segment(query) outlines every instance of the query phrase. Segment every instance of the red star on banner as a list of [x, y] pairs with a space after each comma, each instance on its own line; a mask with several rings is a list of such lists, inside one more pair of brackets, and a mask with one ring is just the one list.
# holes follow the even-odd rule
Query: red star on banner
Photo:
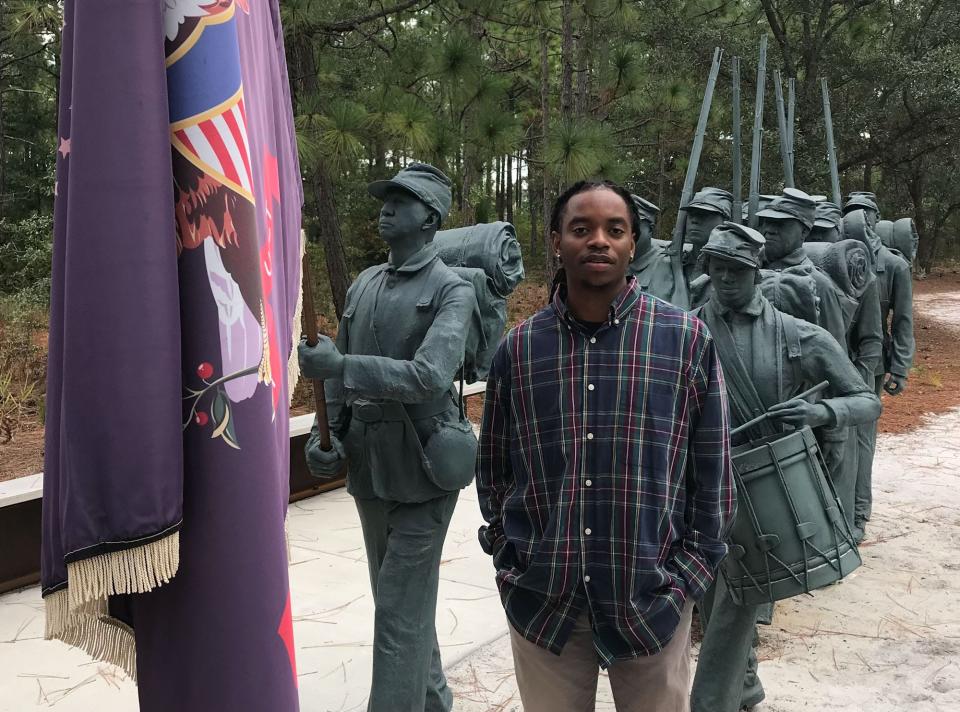
[[68, 156], [71, 150], [71, 139], [61, 137], [58, 151], [65, 158]]

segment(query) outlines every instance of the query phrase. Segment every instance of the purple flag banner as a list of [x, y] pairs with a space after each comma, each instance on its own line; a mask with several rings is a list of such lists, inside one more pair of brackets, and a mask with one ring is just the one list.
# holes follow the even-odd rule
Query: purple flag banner
[[120, 666], [139, 681], [141, 710], [297, 710], [298, 706], [284, 528], [289, 482], [288, 404], [296, 369], [292, 347], [298, 320], [301, 188], [277, 0], [128, 0], [120, 2], [64, 2], [43, 509], [42, 589], [47, 611], [47, 634]]

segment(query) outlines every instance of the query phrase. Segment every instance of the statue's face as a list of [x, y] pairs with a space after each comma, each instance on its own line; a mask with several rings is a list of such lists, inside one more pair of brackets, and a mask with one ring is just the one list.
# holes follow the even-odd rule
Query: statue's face
[[814, 227], [807, 239], [808, 242], [821, 242], [834, 243], [839, 242], [841, 238], [839, 229], [836, 227], [825, 228], [819, 227]]
[[379, 223], [379, 233], [381, 238], [389, 244], [399, 240], [409, 239], [425, 234], [426, 228], [433, 220], [434, 214], [428, 206], [411, 193], [401, 189], [390, 189], [387, 194], [380, 212]]
[[721, 305], [735, 311], [743, 309], [752, 300], [756, 287], [755, 280], [757, 269], [737, 261], [717, 256], [711, 254], [707, 262], [707, 273], [711, 279], [717, 299]]
[[651, 241], [653, 232], [653, 226], [646, 220], [640, 220], [639, 225], [639, 232], [637, 233], [635, 242], [636, 246], [636, 254], [641, 254], [647, 250]]
[[567, 283], [594, 288], [604, 288], [616, 283], [623, 282], [635, 248], [630, 212], [622, 198], [612, 190], [601, 188], [582, 192], [572, 196], [563, 211], [561, 231], [552, 233], [553, 244], [567, 273]]
[[761, 218], [760, 223], [760, 229], [766, 239], [765, 250], [765, 257], [767, 262], [772, 262], [780, 259], [800, 248], [809, 230], [800, 220], [790, 219]]
[[687, 211], [686, 227], [684, 239], [698, 249], [705, 245], [712, 230], [724, 221], [723, 215], [719, 213], [690, 207]]

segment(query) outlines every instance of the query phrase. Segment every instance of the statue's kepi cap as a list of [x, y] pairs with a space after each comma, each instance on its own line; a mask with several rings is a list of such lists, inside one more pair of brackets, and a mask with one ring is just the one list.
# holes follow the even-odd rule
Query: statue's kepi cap
[[728, 259], [759, 269], [761, 265], [761, 251], [765, 243], [765, 239], [761, 233], [747, 226], [731, 222], [724, 222], [712, 230], [706, 243], [701, 249], [701, 254], [712, 255]]
[[757, 217], [762, 218], [779, 220], [792, 219], [797, 220], [809, 228], [813, 227], [815, 219], [816, 203], [809, 195], [799, 189], [787, 188], [782, 195], [774, 200], [764, 209], [758, 212]]
[[375, 181], [369, 184], [368, 191], [371, 195], [381, 200], [385, 200], [389, 189], [401, 189], [412, 194], [428, 206], [438, 212], [441, 222], [445, 220], [449, 214], [452, 202], [451, 181], [443, 172], [431, 165], [414, 162], [402, 169], [393, 179]]
[[816, 203], [814, 226], [818, 228], [833, 228], [842, 229], [842, 215], [840, 207], [831, 201], [825, 199]]
[[866, 191], [854, 191], [849, 193], [843, 207], [843, 215], [853, 210], [866, 209], [870, 209], [874, 211], [879, 215], [880, 211], [876, 199], [875, 193]]
[[684, 209], [696, 209], [721, 214], [725, 220], [730, 220], [732, 216], [732, 209], [733, 195], [728, 191], [714, 187], [706, 187], [697, 192], [691, 199]]
[[656, 225], [658, 217], [661, 211], [660, 208], [651, 202], [635, 194], [631, 194], [632, 201], [637, 212], [641, 220], [645, 220], [652, 225]]

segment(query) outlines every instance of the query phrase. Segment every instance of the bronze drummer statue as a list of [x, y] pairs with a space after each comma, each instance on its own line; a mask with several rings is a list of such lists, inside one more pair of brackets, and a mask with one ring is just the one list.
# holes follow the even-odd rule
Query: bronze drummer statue
[[[696, 312], [707, 324], [716, 342], [727, 385], [732, 425], [742, 425], [761, 413], [769, 413], [768, 419], [746, 433], [750, 439], [806, 426], [841, 428], [877, 419], [881, 409], [880, 401], [850, 362], [844, 349], [826, 330], [776, 310], [763, 296], [757, 285], [764, 237], [752, 228], [725, 222], [714, 229], [702, 250], [706, 269], [713, 286], [713, 297]], [[757, 661], [753, 651], [758, 605], [737, 605], [723, 575], [719, 577], [702, 604], [704, 636], [691, 697], [691, 712], [736, 712], [743, 707], [753, 707], [765, 697], [757, 673]], [[829, 382], [827, 397], [815, 404], [796, 398], [799, 393], [823, 381]]]

